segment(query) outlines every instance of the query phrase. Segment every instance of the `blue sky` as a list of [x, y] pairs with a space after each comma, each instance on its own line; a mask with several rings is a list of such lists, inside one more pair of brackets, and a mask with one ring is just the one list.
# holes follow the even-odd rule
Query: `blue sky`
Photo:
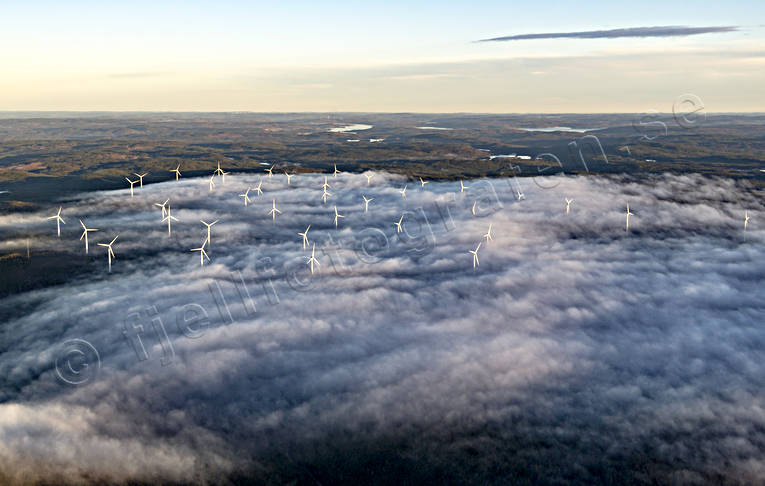
[[[712, 104], [710, 111], [762, 111], [765, 58], [765, 3], [752, 1], [726, 5], [716, 2], [674, 3], [649, 1], [630, 6], [609, 2], [398, 2], [316, 2], [298, 1], [277, 3], [215, 2], [133, 2], [119, 5], [80, 1], [63, 4], [49, 2], [0, 6], [0, 60], [9, 70], [0, 82], [0, 109], [335, 111], [418, 111], [557, 112], [637, 111], [654, 100], [659, 111], [678, 94], [691, 91]], [[530, 33], [571, 32], [654, 26], [737, 26], [738, 31], [677, 37], [600, 39], [553, 39], [476, 43], [479, 39]]]

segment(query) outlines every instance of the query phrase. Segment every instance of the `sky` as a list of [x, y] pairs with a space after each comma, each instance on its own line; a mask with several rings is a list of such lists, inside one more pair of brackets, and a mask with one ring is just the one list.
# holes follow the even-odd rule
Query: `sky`
[[[0, 110], [257, 111], [506, 112], [642, 112], [648, 109], [669, 112], [676, 96], [690, 92], [703, 100], [709, 112], [765, 111], [765, 6], [757, 1], [695, 3], [648, 1], [629, 6], [611, 2], [562, 1], [558, 2], [387, 2], [383, 5], [354, 2], [136, 2], [124, 3], [76, 1], [65, 3], [43, 1], [0, 5], [0, 62], [4, 67], [0, 83]], [[726, 31], [656, 37], [568, 37], [481, 41], [501, 37], [669, 26], [696, 28], [731, 27]]]
[[[61, 286], [41, 288], [2, 299], [7, 314], [0, 335], [0, 483], [93, 484], [231, 484], [244, 477], [257, 484], [390, 484], [421, 484], [442, 476], [450, 484], [597, 484], [720, 484], [720, 477], [757, 485], [765, 472], [765, 427], [762, 352], [765, 340], [762, 276], [765, 271], [765, 205], [745, 181], [659, 174], [641, 182], [619, 177], [564, 176], [470, 180], [464, 193], [457, 182], [409, 183], [406, 200], [398, 192], [408, 181], [402, 175], [343, 173], [327, 177], [332, 197], [321, 203], [322, 174], [297, 174], [288, 185], [284, 175], [231, 174], [209, 191], [208, 179], [185, 177], [137, 188], [79, 194], [35, 211], [0, 216], [1, 246], [20, 248], [30, 232], [32, 261], [53, 249], [85, 256], [79, 220], [100, 231], [90, 234], [90, 257], [77, 262], [83, 272]], [[312, 277], [299, 234], [310, 224], [308, 236], [320, 265]], [[204, 268], [190, 249], [200, 247], [207, 234], [199, 220], [214, 221]], [[156, 202], [168, 199], [175, 220], [169, 237]], [[115, 236], [113, 271], [109, 275], [105, 249], [96, 245]], [[50, 219], [61, 204], [64, 221], [60, 239]], [[262, 196], [251, 190], [248, 207], [238, 195], [262, 181]], [[274, 200], [281, 212], [274, 221], [267, 213]], [[630, 231], [625, 231], [625, 204], [631, 205]], [[469, 251], [479, 245], [476, 269]], [[334, 228], [334, 206], [344, 216]], [[374, 197], [365, 213], [362, 196]], [[392, 224], [402, 217], [402, 234]], [[744, 230], [745, 210], [752, 219]]]

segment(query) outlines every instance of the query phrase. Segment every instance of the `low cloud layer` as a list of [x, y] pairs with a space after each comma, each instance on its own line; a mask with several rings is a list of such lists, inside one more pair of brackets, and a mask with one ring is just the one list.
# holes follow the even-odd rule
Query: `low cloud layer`
[[725, 33], [738, 31], [740, 29], [736, 26], [689, 27], [685, 26], [655, 26], [653, 27], [639, 27], [603, 30], [553, 33], [537, 33], [514, 35], [483, 39], [477, 42], [486, 42], [520, 40], [570, 38], [587, 39], [610, 38], [621, 38], [630, 37], [634, 38], [657, 37], [670, 37], [687, 36], [714, 33]]
[[[378, 172], [369, 186], [361, 173], [329, 177], [331, 198], [321, 203], [322, 175], [262, 178], [265, 192], [245, 208], [239, 195], [261, 177], [231, 174], [210, 193], [205, 179], [183, 179], [144, 187], [131, 199], [127, 190], [91, 193], [63, 202], [66, 224], [58, 241], [54, 222], [42, 219], [56, 211], [0, 217], [0, 226], [12, 247], [33, 232], [32, 256], [51, 251], [82, 254], [78, 218], [101, 231], [91, 235], [91, 258], [82, 261], [88, 271], [67, 284], [6, 298], [2, 305], [19, 310], [0, 330], [0, 482], [46, 481], [50, 483], [159, 482], [230, 484], [246, 477], [260, 483], [355, 484], [419, 483], [522, 484], [754, 483], [765, 474], [765, 393], [762, 389], [765, 309], [762, 277], [765, 273], [765, 208], [752, 191], [732, 180], [667, 175], [644, 182], [597, 177], [566, 177], [469, 181], [463, 194], [454, 182], [418, 183]], [[308, 225], [321, 267], [311, 277], [298, 233]], [[207, 234], [199, 220], [220, 220], [213, 228], [209, 263], [200, 268], [196, 252]], [[154, 204], [169, 198], [176, 218], [171, 238]], [[106, 252], [94, 244], [118, 234], [112, 275], [106, 272]], [[476, 270], [470, 254], [492, 224], [492, 240], [481, 244]], [[273, 199], [282, 213], [274, 222], [267, 213]], [[634, 214], [625, 232], [625, 209], [628, 202]], [[394, 224], [403, 214], [405, 233], [397, 234]], [[333, 224], [334, 205], [345, 218]], [[362, 195], [374, 198], [365, 214]], [[565, 213], [565, 198], [573, 199], [570, 215]], [[752, 218], [743, 231], [744, 211]], [[407, 183], [406, 200], [397, 192]], [[526, 199], [515, 199], [519, 186]]]

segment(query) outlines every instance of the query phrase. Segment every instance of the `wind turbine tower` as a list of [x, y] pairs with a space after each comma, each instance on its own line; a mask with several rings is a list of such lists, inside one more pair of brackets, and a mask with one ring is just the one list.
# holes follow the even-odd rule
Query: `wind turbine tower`
[[48, 220], [52, 219], [56, 219], [57, 227], [57, 237], [60, 237], [60, 225], [61, 223], [66, 224], [64, 220], [60, 215], [61, 215], [62, 207], [60, 206], [58, 211], [56, 215], [47, 218]]

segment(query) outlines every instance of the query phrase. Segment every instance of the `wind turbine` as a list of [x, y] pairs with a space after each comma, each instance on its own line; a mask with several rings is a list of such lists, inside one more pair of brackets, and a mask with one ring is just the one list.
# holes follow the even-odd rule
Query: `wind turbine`
[[202, 220], [200, 220], [201, 223], [207, 227], [207, 237], [205, 241], [211, 244], [211, 226], [212, 226], [218, 222], [220, 220], [215, 220], [214, 222], [210, 223], [209, 224]]
[[313, 275], [314, 273], [314, 264], [318, 265], [316, 266], [320, 266], [320, 265], [318, 261], [315, 257], [315, 243], [314, 241], [312, 248], [312, 253], [310, 258], [309, 258], [307, 263], [310, 265], [311, 274]]
[[466, 189], [469, 187], [464, 185], [463, 180], [460, 180], [460, 192], [463, 193], [465, 189]]
[[371, 181], [371, 179], [374, 175], [374, 173], [370, 173], [372, 174], [365, 174], [365, 176], [367, 179], [367, 184], [370, 185]]
[[251, 201], [248, 195], [250, 188], [248, 187], [245, 193], [239, 195], [239, 197], [243, 197], [244, 199], [244, 206], [247, 207], [248, 202], [252, 202]]
[[61, 223], [66, 224], [64, 220], [60, 215], [62, 210], [62, 207], [60, 206], [58, 211], [56, 215], [47, 218], [45, 218], [49, 220], [52, 219], [56, 219], [57, 225], [57, 237], [60, 237], [60, 225]]
[[134, 193], [134, 184], [138, 182], [139, 181], [132, 181], [128, 178], [126, 177], [125, 179], [130, 183], [130, 187], [131, 197], [133, 197]]
[[214, 182], [215, 173], [210, 177], [209, 182], [209, 192], [212, 192], [215, 185]]
[[406, 193], [407, 185], [405, 185], [403, 189], [398, 191], [401, 193], [402, 197], [402, 198], [406, 199]]
[[573, 201], [573, 199], [571, 199], [565, 198], [566, 204], [566, 214], [569, 214], [570, 210], [570, 205]]
[[204, 258], [207, 258], [209, 262], [211, 260], [210, 259], [204, 248], [207, 243], [207, 239], [200, 248], [196, 248], [189, 250], [193, 252], [195, 251], [199, 251], [200, 253], [200, 266], [204, 266]]
[[141, 189], [143, 186], [143, 177], [144, 177], [149, 174], [147, 173], [142, 174], [132, 173], [135, 175], [139, 178], [140, 184]]
[[161, 220], [162, 222], [167, 221], [168, 225], [168, 234], [171, 235], [171, 220], [179, 221], [178, 220], [178, 219], [171, 215], [171, 208], [169, 204], [167, 208], [166, 216]]
[[166, 214], [166, 205], [168, 204], [169, 200], [168, 198], [164, 203], [154, 203], [154, 205], [160, 207], [162, 212], [162, 218], [164, 218]]
[[424, 185], [430, 182], [428, 181], [424, 181], [421, 176], [419, 179], [421, 184], [421, 187], [424, 188]]
[[476, 216], [476, 212], [477, 200], [475, 200], [471, 210], [473, 216]]
[[525, 198], [524, 194], [520, 191], [520, 188], [518, 188], [517, 191], [517, 198], [519, 201], [524, 198]]
[[630, 215], [634, 215], [635, 214], [631, 212], [629, 206], [629, 204], [627, 204], [626, 217], [626, 231], [629, 231], [629, 219]]
[[326, 191], [326, 188], [323, 192], [322, 197], [323, 203], [327, 204], [326, 203], [327, 196], [331, 196], [332, 194]]
[[269, 174], [269, 178], [271, 178], [273, 174], [272, 173], [274, 166], [274, 164], [272, 164], [271, 167], [264, 169]]
[[262, 195], [263, 192], [261, 188], [262, 184], [262, 180], [263, 179], [259, 180], [259, 184], [255, 187], [253, 188], [257, 193], [258, 195]]
[[176, 168], [170, 171], [175, 173], [176, 181], [178, 180], [181, 174], [179, 169], [181, 164], [179, 162]]
[[277, 213], [281, 214], [282, 212], [276, 208], [275, 204], [275, 200], [274, 198], [272, 205], [272, 209], [267, 213], [272, 215], [272, 218], [274, 221]]
[[490, 223], [486, 234], [483, 235], [483, 239], [484, 237], [486, 241], [487, 242], [493, 239], [492, 236], [491, 232], [492, 230], [492, 223]]
[[479, 249], [481, 245], [481, 241], [479, 243], [475, 250], [469, 250], [469, 251], [473, 256], [473, 268], [475, 268], [479, 265], [478, 252]]
[[339, 170], [338, 171], [336, 163], [335, 165], [334, 163], [334, 169], [333, 176], [336, 177], [338, 173], [339, 173], [343, 172]]
[[217, 164], [217, 168], [214, 172], [214, 175], [222, 175], [224, 171], [222, 170], [220, 166], [220, 162], [218, 160]]
[[403, 213], [402, 215], [398, 222], [395, 222], [394, 225], [396, 226], [397, 230], [396, 232], [398, 233], [402, 232], [402, 222], [404, 217]]
[[310, 229], [311, 225], [309, 224], [305, 231], [301, 233], [299, 231], [298, 235], [303, 237], [302, 238], [302, 244], [303, 250], [305, 250], [309, 242], [307, 235]]
[[120, 235], [117, 235], [111, 242], [107, 244], [101, 243], [97, 243], [98, 246], [102, 246], [107, 248], [108, 263], [108, 267], [110, 273], [111, 271], [111, 264], [112, 258], [116, 258], [113, 251], [112, 246], [118, 237]]
[[284, 173], [287, 178], [287, 184], [290, 185], [291, 177], [295, 175], [293, 174], [289, 174], [285, 169]]
[[746, 230], [748, 226], [748, 222], [750, 218], [748, 215], [748, 211], [745, 212], [744, 230]]
[[334, 210], [335, 214], [334, 218], [334, 222], [337, 229], [338, 226], [338, 218], [344, 218], [344, 216], [339, 214], [337, 210], [337, 208], [335, 205]]
[[325, 176], [323, 185], [322, 186], [323, 190], [327, 191], [326, 190], [326, 189], [332, 187], [328, 184], [327, 180], [327, 176]]
[[362, 195], [363, 198], [365, 203], [365, 213], [368, 212], [368, 204], [375, 198], [367, 198], [366, 196]]
[[94, 231], [98, 231], [98, 229], [93, 229], [87, 228], [81, 220], [79, 220], [82, 227], [83, 228], [83, 232], [80, 238], [80, 240], [85, 239], [85, 249], [87, 255], [89, 253], [88, 236], [88, 232]]
[[229, 174], [229, 172], [221, 171], [222, 184], [225, 184], [225, 175]]

